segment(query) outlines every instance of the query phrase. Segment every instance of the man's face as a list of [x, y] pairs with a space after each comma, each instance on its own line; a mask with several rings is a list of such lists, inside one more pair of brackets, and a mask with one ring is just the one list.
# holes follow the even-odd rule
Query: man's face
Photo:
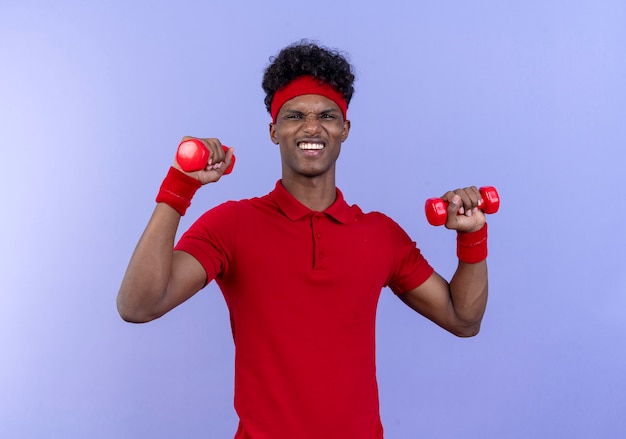
[[350, 121], [344, 121], [340, 108], [334, 101], [323, 96], [310, 94], [296, 97], [286, 102], [281, 108], [276, 118], [276, 123], [270, 125], [270, 137], [274, 143], [280, 145], [283, 169], [283, 178], [302, 176], [309, 177], [316, 177], [324, 175], [334, 175], [335, 163], [338, 157], [342, 142], [346, 140], [350, 127]]

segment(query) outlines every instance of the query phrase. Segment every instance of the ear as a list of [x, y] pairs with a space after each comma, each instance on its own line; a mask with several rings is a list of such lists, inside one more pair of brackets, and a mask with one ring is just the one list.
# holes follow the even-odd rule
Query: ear
[[274, 123], [270, 123], [269, 126], [269, 132], [270, 138], [273, 143], [277, 145], [279, 144], [278, 138], [276, 134], [276, 128]]
[[343, 143], [348, 137], [351, 126], [351, 124], [350, 120], [345, 120], [343, 124], [342, 141]]

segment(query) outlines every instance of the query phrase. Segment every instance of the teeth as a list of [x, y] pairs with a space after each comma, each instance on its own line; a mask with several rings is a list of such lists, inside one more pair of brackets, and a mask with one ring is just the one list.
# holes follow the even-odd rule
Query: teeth
[[298, 147], [303, 150], [320, 150], [324, 148], [324, 145], [320, 143], [311, 143], [303, 142], [298, 144]]

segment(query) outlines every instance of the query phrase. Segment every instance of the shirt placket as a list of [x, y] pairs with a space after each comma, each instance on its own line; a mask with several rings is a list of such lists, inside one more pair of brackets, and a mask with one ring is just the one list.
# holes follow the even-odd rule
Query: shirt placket
[[311, 218], [311, 224], [313, 244], [313, 270], [323, 270], [327, 268], [327, 264], [328, 258], [326, 242], [327, 240], [324, 231], [327, 220], [323, 213], [315, 213]]

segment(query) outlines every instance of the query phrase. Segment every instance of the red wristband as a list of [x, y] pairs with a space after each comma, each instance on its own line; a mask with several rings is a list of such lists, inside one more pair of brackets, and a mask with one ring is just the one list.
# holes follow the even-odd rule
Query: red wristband
[[184, 215], [187, 209], [191, 205], [191, 200], [197, 190], [201, 187], [201, 183], [197, 179], [193, 178], [171, 166], [168, 173], [162, 183], [158, 194], [156, 198], [156, 203], [165, 203], [177, 211], [181, 216]]
[[475, 232], [465, 233], [458, 232], [457, 237], [457, 256], [460, 261], [468, 263], [477, 263], [487, 259], [487, 224], [485, 223], [483, 227]]

